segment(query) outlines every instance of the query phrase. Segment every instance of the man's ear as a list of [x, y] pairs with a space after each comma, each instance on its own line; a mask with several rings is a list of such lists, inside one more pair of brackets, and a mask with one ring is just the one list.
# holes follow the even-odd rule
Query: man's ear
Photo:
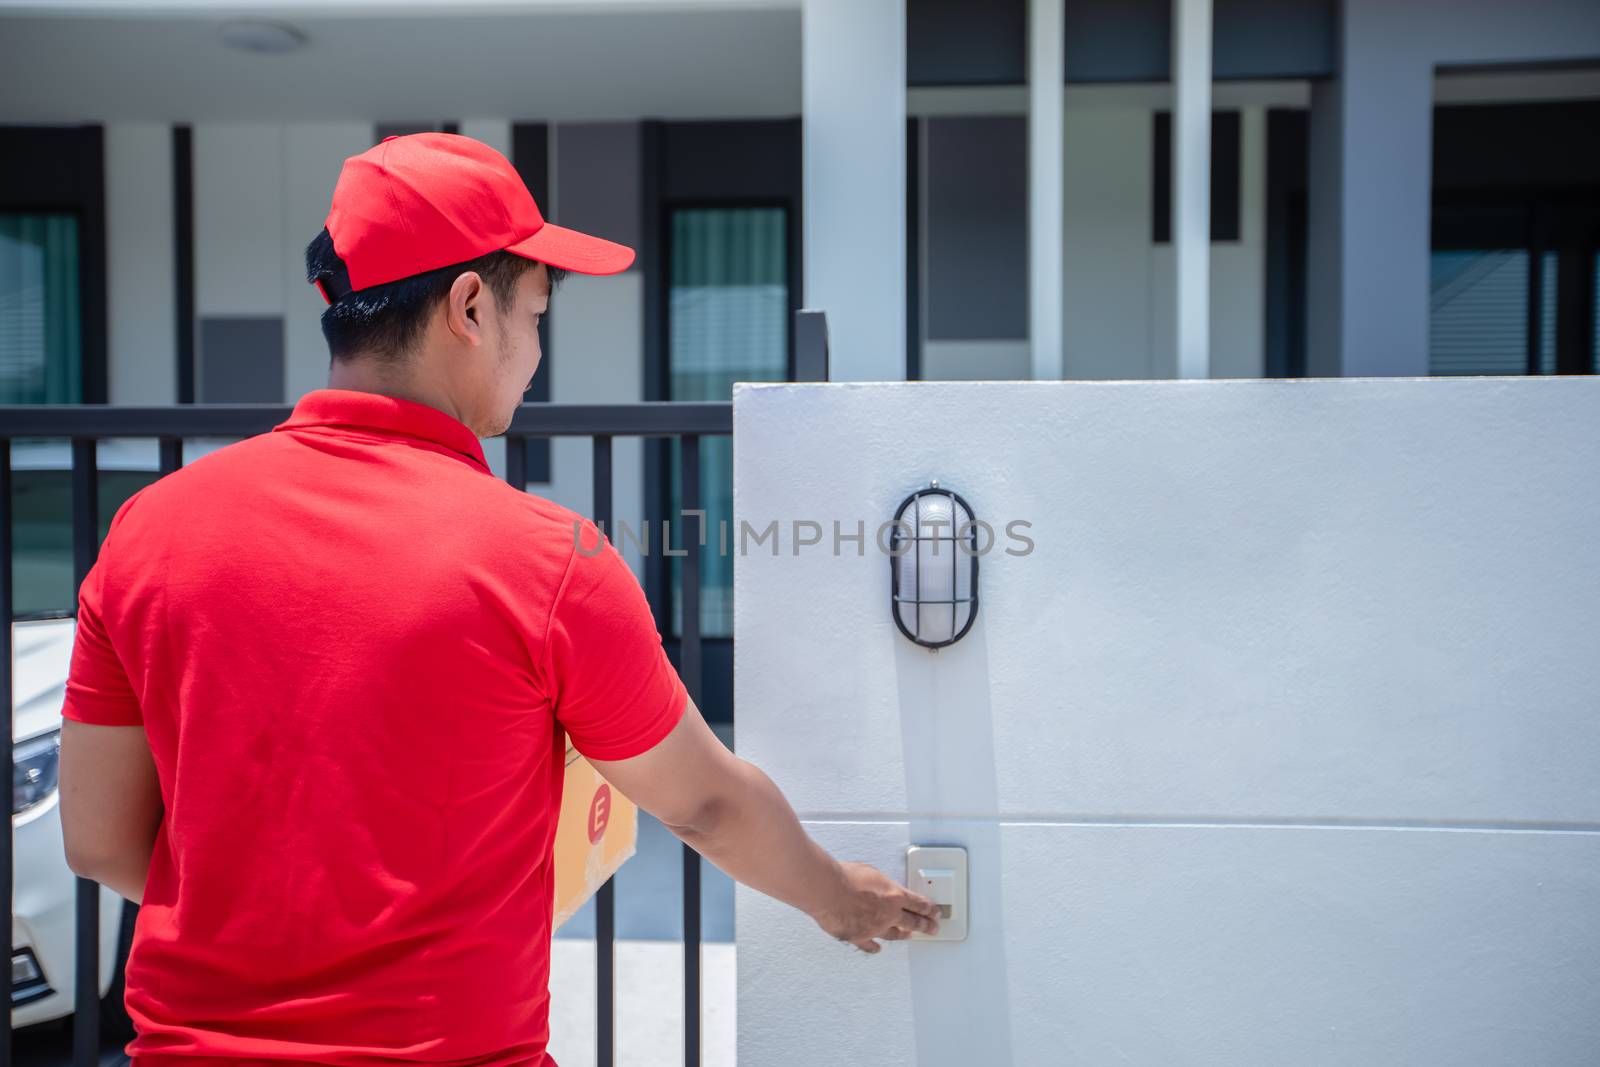
[[445, 302], [446, 325], [454, 335], [470, 344], [476, 345], [482, 342], [482, 323], [488, 311], [489, 295], [482, 279], [476, 272], [468, 271], [457, 276], [450, 289]]

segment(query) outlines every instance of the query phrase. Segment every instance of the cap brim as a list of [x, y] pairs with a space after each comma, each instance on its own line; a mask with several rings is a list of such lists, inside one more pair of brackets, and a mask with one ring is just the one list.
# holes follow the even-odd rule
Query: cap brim
[[627, 269], [635, 259], [635, 250], [624, 245], [555, 225], [547, 222], [533, 235], [504, 250], [557, 268], [588, 275], [607, 275], [619, 273]]

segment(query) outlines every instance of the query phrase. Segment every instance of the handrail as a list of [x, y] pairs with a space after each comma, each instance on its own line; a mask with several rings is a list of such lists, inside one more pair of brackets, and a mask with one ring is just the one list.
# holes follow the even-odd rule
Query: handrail
[[[292, 406], [280, 404], [196, 404], [168, 406], [58, 405], [0, 405], [0, 440], [23, 438], [194, 437], [245, 437], [268, 431], [291, 416]], [[606, 434], [617, 436], [673, 436], [689, 433], [716, 435], [732, 433], [732, 402], [643, 401], [613, 404], [526, 403], [518, 407], [507, 435], [530, 438]]]

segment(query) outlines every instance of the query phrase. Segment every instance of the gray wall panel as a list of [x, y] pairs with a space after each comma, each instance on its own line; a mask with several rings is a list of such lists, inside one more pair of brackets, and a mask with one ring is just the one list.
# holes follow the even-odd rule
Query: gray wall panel
[[1171, 46], [1171, 0], [1067, 0], [1064, 12], [1065, 38], [1064, 65], [1066, 82], [1164, 81], [1168, 76]]
[[[1337, 12], [1334, 0], [1215, 0], [1213, 15], [1213, 70], [1216, 79], [1328, 77], [1337, 70]], [[1171, 0], [1067, 0], [1065, 11], [1065, 74], [1067, 82], [1167, 81], [1170, 75]]]
[[1022, 0], [986, 0], [981, 5], [965, 0], [907, 0], [906, 11], [908, 84], [914, 86], [1020, 84], [1025, 81], [1026, 5]]
[[581, 230], [639, 249], [641, 239], [640, 192], [641, 140], [639, 123], [607, 123], [562, 124], [556, 128], [554, 142], [556, 206], [551, 211], [552, 220], [561, 225]]
[[927, 122], [927, 307], [928, 341], [1026, 338], [1028, 330], [1027, 169], [1027, 120], [1014, 116], [974, 116], [932, 119]]
[[1214, 77], [1219, 79], [1331, 77], [1337, 70], [1337, 3], [1333, 0], [1216, 0], [1214, 10], [1213, 55]]
[[284, 324], [282, 316], [258, 317], [203, 317], [200, 321], [200, 371], [199, 394], [201, 403], [284, 402], [285, 375]]

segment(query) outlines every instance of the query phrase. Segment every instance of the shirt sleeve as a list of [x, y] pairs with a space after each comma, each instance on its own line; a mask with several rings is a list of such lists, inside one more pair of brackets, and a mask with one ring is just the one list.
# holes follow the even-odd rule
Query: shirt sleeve
[[583, 756], [601, 760], [625, 760], [649, 750], [671, 732], [684, 714], [689, 695], [666, 654], [642, 587], [623, 557], [592, 523], [585, 522], [551, 613], [546, 642], [546, 672], [556, 717]]
[[[64, 718], [91, 725], [138, 726], [143, 724], [142, 712], [134, 689], [122, 662], [112, 644], [105, 621], [107, 553], [104, 548], [85, 579], [79, 592], [77, 621], [62, 712]], [[113, 532], [132, 501], [131, 497], [119, 510], [111, 525]]]

